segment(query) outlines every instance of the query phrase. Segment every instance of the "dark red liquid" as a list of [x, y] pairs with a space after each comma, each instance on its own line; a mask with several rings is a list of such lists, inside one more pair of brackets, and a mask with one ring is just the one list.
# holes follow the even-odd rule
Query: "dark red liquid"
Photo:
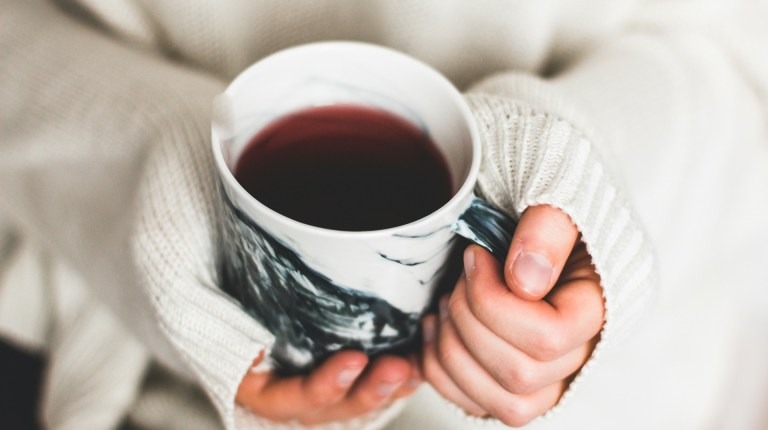
[[258, 133], [246, 147], [235, 168], [235, 177], [252, 196], [273, 210], [299, 222], [329, 229], [351, 231], [378, 230], [402, 225], [419, 219], [437, 210], [452, 197], [451, 178], [444, 157], [429, 137], [407, 121], [386, 112], [356, 105], [333, 105], [302, 110], [277, 120]]

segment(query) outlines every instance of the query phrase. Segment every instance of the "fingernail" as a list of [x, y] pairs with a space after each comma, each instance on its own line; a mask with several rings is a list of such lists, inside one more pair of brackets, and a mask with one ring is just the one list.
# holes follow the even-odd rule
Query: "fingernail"
[[439, 312], [440, 320], [443, 321], [448, 317], [448, 313], [449, 299], [447, 295], [441, 298], [439, 302]]
[[426, 344], [430, 343], [433, 340], [435, 332], [435, 325], [434, 318], [428, 318], [423, 321], [422, 325], [423, 337], [423, 342]]
[[348, 367], [339, 372], [337, 376], [337, 384], [341, 387], [347, 387], [351, 385], [357, 378], [360, 374], [364, 368], [356, 367]]
[[517, 257], [512, 265], [511, 272], [514, 279], [521, 288], [532, 295], [541, 295], [548, 289], [552, 275], [553, 269], [546, 257], [539, 253], [533, 252], [522, 251]]
[[392, 395], [402, 383], [402, 381], [398, 382], [392, 383], [381, 383], [377, 388], [377, 392], [380, 397], [388, 397]]
[[471, 278], [471, 275], [474, 270], [475, 266], [475, 257], [474, 253], [471, 248], [467, 248], [464, 253], [464, 271], [466, 279], [469, 282]]

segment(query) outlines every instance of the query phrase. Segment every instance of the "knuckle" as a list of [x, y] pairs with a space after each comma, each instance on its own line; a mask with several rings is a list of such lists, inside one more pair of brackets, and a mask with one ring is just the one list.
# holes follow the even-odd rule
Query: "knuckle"
[[534, 337], [533, 346], [531, 353], [532, 357], [541, 361], [550, 361], [562, 356], [566, 350], [567, 344], [567, 340], [565, 334], [555, 326], [553, 325], [547, 329], [543, 330]]
[[504, 424], [510, 427], [521, 427], [529, 423], [534, 417], [529, 412], [524, 402], [512, 400], [500, 405], [494, 405], [489, 413]]
[[527, 364], [517, 364], [510, 369], [506, 376], [501, 382], [504, 389], [509, 392], [516, 394], [523, 394], [532, 392], [537, 386], [539, 378], [539, 371], [535, 366], [525, 363]]
[[385, 403], [387, 399], [379, 395], [373, 387], [369, 386], [362, 389], [356, 394], [356, 409], [359, 414], [362, 414], [376, 409]]
[[586, 325], [591, 328], [591, 332], [595, 335], [599, 334], [603, 329], [605, 321], [605, 313], [604, 302], [600, 302], [600, 307], [597, 308], [591, 311], [592, 312], [588, 311], [586, 317], [587, 323]]

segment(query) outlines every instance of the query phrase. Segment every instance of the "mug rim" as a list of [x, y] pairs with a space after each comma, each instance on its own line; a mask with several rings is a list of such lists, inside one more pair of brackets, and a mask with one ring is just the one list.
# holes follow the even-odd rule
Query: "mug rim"
[[[481, 164], [481, 147], [478, 129], [468, 105], [459, 91], [444, 75], [428, 64], [407, 54], [384, 46], [364, 42], [350, 41], [325, 41], [298, 45], [277, 51], [259, 60], [241, 72], [225, 89], [224, 94], [230, 95], [251, 72], [267, 63], [276, 61], [285, 56], [299, 55], [302, 51], [332, 49], [357, 50], [361, 49], [378, 51], [382, 54], [397, 57], [412, 64], [434, 78], [440, 86], [444, 88], [448, 96], [456, 105], [468, 128], [472, 146], [472, 159], [469, 171], [463, 183], [450, 199], [438, 209], [423, 217], [408, 223], [384, 229], [359, 231], [336, 230], [303, 223], [286, 216], [270, 208], [251, 195], [236, 179], [224, 159], [220, 142], [215, 127], [212, 127], [211, 142], [217, 174], [224, 183], [225, 192], [231, 191], [244, 198], [245, 202], [253, 209], [290, 229], [316, 235], [351, 238], [364, 238], [390, 236], [404, 230], [410, 230], [423, 225], [428, 225], [450, 213], [473, 192]], [[240, 208], [250, 216], [248, 208]]]

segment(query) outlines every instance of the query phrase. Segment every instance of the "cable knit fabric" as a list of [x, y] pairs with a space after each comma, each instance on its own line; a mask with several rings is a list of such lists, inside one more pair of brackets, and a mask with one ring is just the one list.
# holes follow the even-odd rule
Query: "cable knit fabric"
[[[465, 91], [480, 130], [484, 150], [478, 192], [516, 217], [535, 204], [551, 204], [567, 213], [579, 229], [601, 278], [607, 313], [599, 344], [554, 410], [530, 425], [532, 429], [577, 428], [702, 428], [723, 417], [722, 399], [739, 358], [726, 354], [737, 339], [747, 343], [744, 315], [735, 297], [745, 297], [758, 310], [754, 279], [764, 262], [756, 261], [767, 238], [768, 196], [761, 192], [768, 180], [765, 116], [768, 105], [768, 59], [759, 55], [768, 36], [757, 10], [768, 11], [766, 4], [730, 1], [686, 2], [621, 1], [475, 2], [432, 0], [418, 2], [252, 1], [6, 0], [0, 3], [0, 333], [21, 346], [47, 352], [51, 366], [45, 386], [45, 416], [50, 428], [95, 428], [178, 429], [223, 427], [227, 429], [300, 428], [299, 424], [268, 423], [235, 403], [235, 392], [254, 359], [272, 345], [273, 337], [218, 288], [214, 269], [215, 193], [209, 140], [212, 101], [243, 68], [276, 50], [304, 42], [334, 39], [360, 40], [390, 46], [429, 63]], [[319, 428], [472, 428], [501, 425], [493, 420], [458, 419], [432, 389], [424, 387], [415, 397], [364, 417]]]

